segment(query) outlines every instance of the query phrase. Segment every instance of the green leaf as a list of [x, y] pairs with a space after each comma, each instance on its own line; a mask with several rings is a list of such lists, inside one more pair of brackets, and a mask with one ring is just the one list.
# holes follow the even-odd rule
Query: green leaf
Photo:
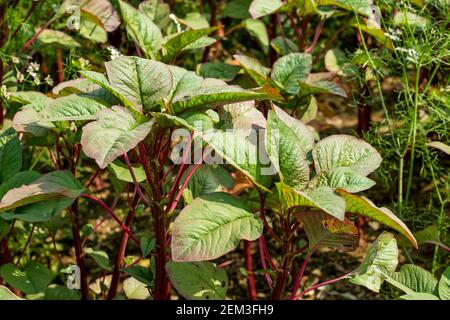
[[[127, 165], [117, 160], [116, 160], [108, 166], [108, 170], [114, 174], [119, 180], [127, 182], [133, 183], [134, 181], [129, 170]], [[138, 183], [146, 180], [146, 177], [144, 169], [140, 164], [138, 167], [132, 166], [135, 177]]]
[[48, 29], [44, 29], [39, 35], [36, 42], [39, 45], [56, 45], [61, 47], [72, 48], [80, 47], [80, 44], [67, 34], [61, 31]]
[[220, 129], [224, 130], [229, 129], [238, 130], [239, 134], [241, 134], [247, 137], [252, 134], [252, 130], [256, 131], [261, 128], [265, 128], [267, 123], [266, 119], [262, 113], [255, 107], [255, 101], [247, 101], [243, 102], [225, 105], [222, 108], [218, 109], [220, 120]]
[[359, 232], [357, 227], [348, 219], [341, 221], [323, 212], [306, 211], [297, 213], [296, 217], [302, 224], [308, 239], [310, 251], [317, 246], [321, 246], [335, 248], [347, 251], [353, 251], [358, 247], [359, 239]]
[[247, 19], [243, 21], [243, 25], [250, 35], [256, 38], [260, 44], [263, 51], [267, 53], [269, 49], [269, 37], [266, 29], [266, 25], [262, 21], [255, 19]]
[[261, 86], [266, 84], [268, 81], [268, 77], [271, 69], [264, 66], [255, 58], [243, 55], [234, 55], [234, 57], [257, 84]]
[[136, 266], [129, 267], [127, 268], [121, 269], [121, 271], [126, 273], [133, 277], [139, 281], [145, 284], [149, 287], [153, 287], [153, 275], [150, 269], [151, 268], [136, 265]]
[[338, 85], [333, 82], [324, 80], [312, 81], [299, 81], [299, 95], [303, 97], [308, 95], [315, 94], [332, 94], [340, 96], [346, 98], [348, 97], [344, 90]]
[[146, 122], [140, 125], [131, 114], [123, 108], [114, 105], [111, 109], [107, 109], [101, 110], [97, 115], [99, 119], [84, 126], [81, 138], [81, 143], [84, 153], [89, 157], [95, 159], [100, 168], [105, 168], [118, 157], [126, 153], [132, 149], [150, 133], [153, 121]]
[[419, 15], [413, 12], [404, 10], [398, 10], [394, 16], [393, 20], [393, 24], [396, 26], [412, 27], [417, 31], [423, 31], [427, 29], [431, 26], [431, 22], [426, 18]]
[[20, 290], [26, 294], [36, 294], [44, 291], [52, 280], [52, 274], [50, 270], [45, 267], [41, 264], [36, 262], [29, 262], [23, 269], [19, 269], [11, 263], [6, 264], [0, 267], [0, 275], [4, 278], [5, 282], [16, 289]]
[[[396, 286], [395, 281], [406, 287], [414, 292], [419, 293], [426, 293], [433, 294], [438, 284], [438, 282], [434, 276], [429, 272], [422, 268], [418, 266], [410, 264], [407, 264], [402, 266], [398, 272], [389, 272], [386, 274], [388, 282]], [[405, 293], [412, 293], [409, 291], [405, 291]], [[403, 289], [401, 285], [398, 289]], [[389, 281], [392, 279], [393, 281]]]
[[285, 4], [280, 0], [253, 0], [250, 6], [249, 11], [252, 17], [252, 18], [256, 19], [273, 13], [280, 9]]
[[201, 77], [208, 78], [213, 78], [220, 79], [226, 81], [230, 81], [234, 79], [238, 73], [240, 69], [240, 67], [224, 63], [218, 62], [216, 63], [206, 63], [200, 64], [198, 71]]
[[[189, 204], [194, 199], [199, 196], [209, 194], [220, 191], [225, 191], [226, 188], [230, 188], [233, 186], [234, 182], [231, 176], [226, 169], [218, 165], [201, 164], [190, 178], [182, 194], [185, 204]], [[188, 168], [181, 179], [179, 184], [183, 184], [188, 174], [192, 168]]]
[[356, 75], [359, 72], [356, 66], [352, 65], [350, 59], [347, 58], [344, 52], [338, 49], [331, 49], [326, 52], [325, 58], [325, 66], [327, 70], [341, 76], [345, 76], [348, 77]]
[[96, 17], [99, 21], [102, 27], [108, 32], [112, 32], [117, 29], [120, 25], [120, 18], [118, 14], [114, 9], [110, 1], [106, 0], [83, 0], [81, 4], [81, 9], [83, 12], [87, 12]]
[[39, 112], [39, 119], [45, 121], [69, 121], [92, 120], [96, 119], [96, 113], [100, 110], [105, 109], [106, 105], [98, 100], [86, 95], [71, 94], [70, 95], [55, 99], [50, 105]]
[[409, 294], [403, 295], [399, 297], [402, 300], [438, 300], [440, 299], [436, 296], [432, 294], [426, 293], [411, 293]]
[[417, 242], [411, 231], [408, 228], [393, 212], [388, 209], [384, 207], [379, 208], [372, 202], [369, 199], [352, 194], [349, 193], [343, 190], [336, 190], [336, 192], [346, 200], [346, 212], [352, 213], [367, 217], [373, 219], [382, 223], [399, 232], [407, 237], [417, 249]]
[[131, 102], [136, 110], [145, 112], [154, 109], [161, 100], [167, 97], [172, 87], [172, 74], [166, 65], [156, 61], [134, 57], [130, 57], [122, 56], [106, 63], [105, 65], [111, 87], [126, 99]]
[[55, 171], [44, 175], [34, 181], [30, 184], [20, 186], [20, 187], [9, 190], [0, 201], [0, 212], [3, 212], [27, 205], [43, 201], [54, 200], [64, 198], [72, 203], [75, 198], [77, 198], [84, 189], [81, 184], [77, 181], [69, 171]]
[[378, 42], [388, 49], [391, 50], [395, 50], [394, 45], [391, 39], [387, 36], [383, 29], [380, 28], [362, 24], [354, 23], [352, 26], [366, 33], [371, 36]]
[[146, 54], [152, 58], [155, 57], [162, 44], [162, 33], [156, 24], [151, 20], [149, 16], [121, 0], [118, 0], [123, 20], [126, 24], [127, 28], [127, 32], [129, 35]]
[[333, 189], [341, 189], [351, 193], [355, 193], [363, 191], [368, 189], [375, 185], [374, 181], [364, 176], [359, 174], [353, 170], [346, 167], [339, 167], [330, 172], [322, 172], [314, 177], [310, 182], [308, 186], [310, 188], [314, 188], [320, 186], [327, 186]]
[[314, 137], [310, 129], [306, 125], [296, 118], [292, 117], [283, 110], [275, 105], [273, 105], [276, 114], [282, 122], [292, 130], [300, 141], [303, 149], [306, 153], [312, 150], [314, 143]]
[[252, 0], [232, 0], [226, 2], [222, 12], [223, 17], [229, 17], [235, 19], [243, 20], [249, 18], [250, 18], [249, 7]]
[[450, 300], [450, 267], [447, 267], [443, 274], [442, 275], [439, 281], [438, 287], [438, 291], [440, 299], [445, 300]]
[[10, 128], [0, 132], [0, 186], [19, 172], [22, 166], [22, 148], [19, 139], [18, 135], [14, 129]]
[[0, 300], [24, 300], [24, 299], [19, 297], [12, 292], [6, 287], [2, 285], [0, 285]]
[[11, 93], [11, 100], [25, 105], [26, 104], [36, 103], [40, 104], [45, 105], [51, 102], [53, 99], [44, 94], [40, 92], [34, 91], [19, 91]]
[[380, 287], [385, 279], [385, 273], [393, 272], [397, 266], [398, 262], [398, 250], [396, 241], [393, 235], [387, 232], [383, 232], [369, 247], [367, 251], [366, 256], [355, 274], [353, 274], [348, 277], [349, 281], [355, 284], [364, 286], [369, 289], [375, 292], [379, 292]]
[[271, 78], [275, 81], [290, 94], [296, 94], [299, 90], [299, 81], [307, 80], [307, 77], [311, 70], [312, 64], [312, 58], [310, 54], [304, 53], [291, 53], [287, 55], [280, 58], [274, 63], [273, 68], [271, 74]]
[[270, 180], [270, 175], [273, 174], [269, 163], [266, 165], [262, 163], [262, 159], [260, 157], [260, 150], [257, 145], [252, 143], [240, 132], [223, 131], [217, 130], [218, 131], [207, 132], [200, 135], [215, 151], [219, 156], [223, 158], [226, 162], [242, 172], [253, 182], [259, 187], [265, 191], [265, 186]]
[[174, 58], [176, 54], [184, 49], [189, 45], [193, 43], [203, 37], [209, 34], [217, 29], [217, 27], [210, 28], [205, 28], [201, 29], [189, 30], [179, 33], [178, 33], [173, 37], [168, 40], [164, 45], [166, 52], [164, 57], [166, 61], [170, 61]]
[[351, 11], [355, 11], [360, 14], [367, 15], [365, 16], [370, 16], [372, 15], [372, 11], [371, 9], [373, 2], [369, 0], [316, 0], [316, 5], [319, 6], [337, 6], [344, 9]]
[[305, 188], [309, 180], [309, 168], [303, 141], [301, 141], [295, 132], [287, 125], [271, 110], [269, 110], [266, 132], [266, 147], [268, 155], [280, 176], [280, 180], [286, 184], [297, 190], [301, 190]]
[[180, 295], [189, 300], [224, 300], [225, 298], [228, 285], [228, 278], [226, 272], [222, 269], [218, 268], [213, 264], [209, 262], [174, 262], [170, 261], [166, 263], [166, 269], [172, 284]]
[[183, 24], [192, 29], [202, 29], [210, 27], [209, 21], [208, 20], [206, 16], [198, 12], [188, 12], [183, 19], [178, 19], [179, 22]]
[[125, 294], [128, 299], [135, 300], [145, 300], [150, 297], [150, 294], [146, 284], [143, 283], [132, 277], [130, 277], [123, 282], [123, 289]]
[[87, 12], [81, 12], [80, 18], [80, 24], [79, 33], [81, 36], [94, 42], [102, 43], [106, 43], [108, 41], [108, 37], [107, 33], [101, 24], [97, 17]]
[[[431, 225], [426, 228], [425, 229], [414, 232], [413, 234], [419, 246], [425, 244], [435, 244], [444, 245], [441, 240], [439, 227], [436, 225]], [[404, 236], [400, 235], [401, 236], [397, 239], [399, 246], [404, 247], [411, 247], [413, 246], [411, 242]]]
[[38, 172], [34, 171], [24, 171], [16, 174], [8, 180], [0, 185], [0, 199], [2, 199], [5, 194], [10, 190], [16, 188], [17, 188], [23, 185], [29, 184], [36, 180], [40, 175]]
[[109, 270], [111, 269], [109, 263], [109, 259], [108, 254], [104, 251], [99, 250], [95, 250], [92, 248], [86, 248], [84, 251], [85, 253], [94, 259], [94, 260], [102, 269]]
[[297, 51], [297, 44], [288, 38], [283, 38], [282, 36], [278, 36], [271, 40], [271, 47], [277, 52], [279, 56], [283, 56], [291, 53]]
[[333, 135], [319, 141], [314, 148], [312, 154], [314, 160], [314, 164], [317, 174], [319, 174], [324, 171], [327, 172], [331, 171], [339, 167], [347, 167], [359, 174], [366, 176], [378, 168], [381, 163], [382, 159], [379, 153], [371, 145], [364, 141], [348, 135]]
[[210, 260], [215, 259], [231, 251], [237, 247], [241, 239], [252, 241], [257, 239], [262, 235], [263, 224], [254, 214], [249, 211], [244, 202], [226, 193], [219, 192], [198, 197], [182, 210], [175, 220], [173, 225], [172, 242], [172, 257], [174, 261], [181, 262]]
[[79, 290], [74, 289], [70, 289], [65, 286], [61, 285], [55, 285], [51, 284], [45, 291], [45, 295], [44, 299], [47, 300], [81, 300], [81, 295]]
[[142, 255], [143, 258], [147, 257], [151, 251], [155, 248], [156, 243], [156, 239], [148, 237], [149, 236], [143, 236], [140, 240], [140, 248]]

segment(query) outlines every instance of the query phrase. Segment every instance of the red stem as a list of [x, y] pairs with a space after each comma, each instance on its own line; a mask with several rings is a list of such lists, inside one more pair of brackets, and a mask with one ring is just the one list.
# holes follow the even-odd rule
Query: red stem
[[137, 191], [137, 192], [141, 198], [141, 199], [147, 203], [149, 202], [146, 199], [146, 198], [142, 192], [142, 191], [136, 178], [134, 171], [132, 167], [129, 159], [127, 153], [123, 153], [125, 154], [123, 156], [127, 165], [128, 169], [129, 170], [134, 184]]
[[292, 301], [295, 297], [295, 293], [296, 294], [298, 290], [300, 285], [301, 279], [307, 266], [309, 260], [314, 251], [317, 249], [318, 245], [318, 243], [311, 248], [307, 254], [305, 258], [298, 276], [297, 277], [294, 286], [294, 288], [291, 293], [290, 298]]
[[315, 47], [320, 37], [325, 21], [326, 20], [321, 20], [317, 26], [315, 32], [315, 33], [312, 44], [307, 48], [305, 50], [306, 53], [308, 53], [312, 51]]
[[181, 197], [183, 192], [187, 185], [190, 179], [195, 172], [197, 168], [201, 165], [201, 161], [200, 163], [195, 164], [191, 170], [186, 177], [176, 196], [174, 201], [172, 202], [170, 206], [169, 211], [171, 211], [175, 209]]
[[127, 233], [134, 242], [140, 247], [140, 243], [138, 239], [125, 224], [123, 224], [121, 220], [117, 216], [112, 209], [101, 200], [98, 198], [89, 194], [81, 193], [80, 196], [91, 200], [102, 206], [119, 225], [123, 231]]
[[334, 283], [341, 280], [345, 278], [351, 274], [355, 272], [356, 271], [352, 271], [336, 278], [328, 280], [318, 284], [314, 285], [307, 289], [303, 291], [299, 294], [292, 299], [295, 300], [299, 299], [304, 295], [309, 292], [323, 286]]

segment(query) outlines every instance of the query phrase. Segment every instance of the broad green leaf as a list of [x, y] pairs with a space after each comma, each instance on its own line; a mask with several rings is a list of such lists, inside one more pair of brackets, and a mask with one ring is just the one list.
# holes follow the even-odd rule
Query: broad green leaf
[[271, 47], [277, 52], [279, 56], [283, 56], [291, 53], [297, 51], [297, 44], [288, 38], [285, 38], [281, 36], [278, 36], [271, 40]]
[[276, 114], [282, 122], [292, 130], [300, 141], [302, 146], [303, 151], [307, 153], [313, 148], [314, 144], [314, 137], [310, 129], [304, 124], [299, 120], [293, 117], [288, 114], [282, 109], [274, 105], [274, 110]]
[[70, 289], [65, 286], [61, 285], [55, 285], [51, 284], [45, 291], [45, 294], [44, 299], [47, 300], [81, 300], [81, 294], [79, 290], [74, 289]]
[[[389, 272], [386, 274], [387, 278], [387, 281], [395, 286], [397, 282], [413, 291], [417, 293], [426, 293], [433, 294], [438, 284], [438, 282], [434, 276], [429, 272], [422, 268], [418, 266], [410, 264], [407, 264], [402, 266], [398, 272]], [[410, 293], [409, 291], [405, 291], [406, 294]], [[392, 278], [395, 282], [391, 281]], [[403, 289], [400, 286], [399, 289]]]
[[245, 70], [253, 79], [258, 85], [265, 85], [268, 81], [268, 77], [270, 73], [270, 69], [264, 66], [255, 58], [243, 55], [234, 55], [234, 57], [241, 65]]
[[439, 141], [433, 141], [425, 144], [429, 147], [431, 147], [437, 149], [447, 154], [448, 155], [450, 155], [450, 146]]
[[426, 293], [418, 293], [414, 292], [409, 294], [403, 295], [399, 297], [402, 300], [438, 300], [440, 299], [436, 296], [432, 294]]
[[155, 108], [162, 99], [167, 97], [172, 87], [172, 74], [166, 65], [156, 61], [144, 59], [136, 57], [130, 57], [122, 56], [106, 63], [105, 65], [110, 85], [120, 94], [132, 103], [137, 110], [146, 112]]
[[[127, 182], [133, 183], [134, 181], [129, 170], [127, 165], [117, 160], [113, 162], [108, 166], [108, 170], [114, 174], [119, 180]], [[132, 168], [137, 182], [141, 182], [147, 179], [143, 167], [140, 165], [136, 167], [132, 165]]]
[[264, 190], [268, 182], [270, 182], [270, 177], [273, 173], [270, 167], [270, 163], [264, 164], [260, 154], [261, 150], [258, 146], [249, 141], [242, 132], [236, 131], [218, 131], [207, 132], [200, 135], [204, 141], [208, 143], [215, 151], [219, 156], [223, 158], [226, 162], [242, 172], [253, 182], [259, 187]]
[[357, 195], [351, 194], [343, 190], [336, 190], [336, 192], [345, 199], [346, 205], [346, 212], [352, 213], [367, 217], [375, 220], [382, 223], [399, 232], [408, 238], [417, 249], [417, 242], [411, 231], [408, 228], [393, 212], [388, 209], [384, 207], [378, 208], [375, 204], [365, 197], [361, 197]]
[[10, 190], [4, 195], [0, 202], [0, 212], [8, 211], [20, 207], [41, 202], [45, 202], [49, 200], [55, 200], [65, 198], [69, 201], [68, 205], [74, 201], [84, 189], [81, 184], [77, 181], [69, 171], [55, 171], [44, 175], [30, 183]]
[[133, 277], [139, 281], [145, 284], [149, 287], [153, 287], [153, 274], [150, 269], [150, 268], [137, 265], [135, 266], [130, 267], [126, 268], [120, 270], [126, 273]]
[[219, 62], [218, 62], [216, 63], [204, 63], [199, 66], [198, 72], [202, 77], [207, 78], [215, 78], [220, 79], [226, 81], [230, 81], [234, 79], [238, 73], [241, 67]]
[[128, 299], [135, 300], [145, 300], [150, 297], [150, 294], [146, 284], [143, 283], [132, 277], [130, 277], [123, 282], [123, 289], [125, 294]]
[[[126, 99], [123, 95], [118, 92], [109, 84], [108, 80], [104, 74], [97, 72], [83, 70], [85, 71], [80, 71], [81, 76], [85, 78], [85, 82], [86, 81], [92, 82], [99, 87], [95, 87], [91, 84], [88, 89], [80, 88], [82, 92], [86, 92], [90, 95], [100, 97], [107, 101], [117, 101], [123, 104], [123, 106], [132, 106], [132, 103]], [[79, 87], [84, 84], [76, 84], [75, 87]], [[80, 79], [76, 79], [75, 81]], [[111, 97], [107, 95], [113, 96]]]
[[345, 200], [335, 194], [331, 188], [325, 186], [314, 189], [302, 191], [297, 191], [282, 183], [276, 183], [275, 189], [269, 194], [266, 202], [268, 207], [277, 212], [283, 213], [294, 207], [299, 207], [299, 211], [303, 207], [307, 207], [321, 210], [342, 221], [344, 220], [345, 212]]
[[6, 287], [2, 285], [0, 285], [0, 300], [25, 300], [16, 295], [12, 292]]
[[0, 185], [7, 181], [20, 171], [22, 164], [22, 147], [20, 143], [18, 135], [14, 129], [10, 128], [0, 132]]
[[178, 21], [183, 24], [192, 29], [202, 29], [210, 27], [209, 21], [208, 20], [206, 16], [198, 12], [188, 12], [183, 19], [178, 18]]
[[333, 189], [341, 189], [346, 191], [350, 193], [355, 193], [363, 191], [368, 189], [375, 185], [374, 181], [346, 167], [339, 167], [330, 172], [322, 172], [314, 177], [310, 182], [308, 186], [310, 188], [314, 188], [320, 186], [327, 186]]
[[378, 42], [385, 47], [390, 50], [394, 50], [394, 45], [391, 39], [387, 36], [383, 29], [370, 26], [362, 24], [354, 23], [352, 26], [366, 33], [371, 36]]
[[438, 287], [438, 291], [440, 299], [445, 300], [450, 300], [450, 267], [447, 267], [443, 274], [442, 275], [439, 281]]
[[309, 168], [303, 141], [299, 139], [296, 133], [286, 124], [271, 110], [269, 110], [266, 132], [266, 147], [268, 155], [280, 176], [280, 180], [286, 184], [297, 190], [301, 190], [305, 188], [309, 180]]
[[151, 20], [149, 16], [121, 0], [118, 0], [123, 20], [126, 24], [127, 28], [127, 32], [130, 36], [145, 53], [152, 58], [155, 57], [162, 44], [162, 33], [158, 26]]
[[362, 14], [367, 16], [371, 16], [372, 14], [372, 6], [373, 2], [370, 0], [316, 0], [316, 5], [319, 6], [337, 6], [344, 9], [357, 12], [357, 13]]
[[292, 53], [278, 59], [274, 64], [271, 74], [271, 78], [289, 93], [292, 94], [296, 94], [299, 90], [299, 81], [303, 81], [307, 79], [307, 77], [311, 70], [312, 64], [312, 58], [310, 54], [306, 53]]
[[325, 66], [327, 70], [341, 76], [345, 76], [348, 77], [356, 75], [359, 72], [356, 66], [352, 65], [350, 59], [347, 58], [344, 52], [338, 49], [331, 49], [326, 52], [325, 58]]
[[237, 130], [241, 134], [246, 137], [250, 136], [255, 131], [257, 131], [261, 128], [265, 128], [267, 123], [266, 119], [262, 113], [255, 107], [255, 101], [247, 101], [238, 103], [224, 105], [218, 110], [220, 118], [221, 127], [220, 128], [224, 130], [229, 129]]
[[256, 19], [273, 13], [280, 9], [284, 4], [281, 0], [253, 0], [249, 8], [249, 11], [252, 17], [252, 18]]
[[339, 167], [346, 167], [362, 175], [366, 176], [378, 168], [381, 163], [382, 159], [379, 153], [371, 145], [364, 141], [348, 135], [333, 135], [319, 141], [314, 148], [312, 154], [316, 171], [318, 174], [324, 171], [327, 172], [331, 171]]
[[184, 49], [189, 45], [193, 43], [199, 39], [209, 34], [217, 29], [217, 27], [213, 27], [211, 28], [198, 29], [192, 30], [188, 30], [177, 34], [173, 37], [168, 40], [164, 45], [166, 52], [164, 57], [166, 61], [170, 61], [174, 58], [176, 54]]
[[17, 102], [24, 104], [37, 103], [44, 105], [50, 103], [53, 99], [44, 94], [40, 92], [34, 91], [19, 91], [11, 93], [11, 100]]
[[80, 44], [70, 36], [67, 34], [61, 31], [48, 29], [44, 29], [39, 35], [36, 42], [39, 45], [55, 45], [68, 48], [73, 48], [80, 47]]
[[[219, 165], [201, 164], [190, 178], [182, 194], [185, 204], [189, 204], [194, 199], [199, 196], [220, 191], [224, 191], [228, 188], [232, 188], [234, 182], [231, 176], [226, 169]], [[183, 184], [187, 175], [191, 170], [192, 164], [185, 172], [179, 183]]]
[[100, 110], [105, 109], [107, 106], [95, 98], [84, 95], [74, 94], [55, 99], [48, 107], [43, 109], [39, 114], [40, 121], [69, 121], [92, 120], [96, 119], [96, 113]]
[[212, 37], [206, 36], [203, 37], [197, 40], [186, 46], [183, 50], [183, 51], [199, 49], [202, 48], [212, 45], [217, 42], [217, 39]]
[[229, 17], [235, 19], [243, 20], [251, 17], [249, 11], [249, 7], [252, 1], [253, 0], [232, 0], [226, 2], [222, 12], [223, 17]]
[[341, 221], [323, 212], [307, 211], [297, 213], [296, 217], [302, 224], [308, 239], [310, 250], [317, 246], [321, 246], [335, 248], [347, 251], [353, 251], [358, 247], [359, 239], [359, 232], [357, 227], [352, 222], [347, 219]]
[[304, 112], [300, 119], [301, 122], [305, 124], [313, 120], [317, 117], [318, 110], [318, 106], [316, 98], [313, 96], [308, 97], [310, 98], [309, 102], [305, 107], [306, 110]]
[[80, 4], [80, 8], [83, 12], [87, 12], [96, 17], [100, 21], [101, 25], [107, 32], [111, 32], [115, 30], [119, 27], [120, 23], [120, 18], [118, 14], [114, 9], [110, 1], [106, 0], [82, 0]]
[[101, 110], [97, 115], [99, 119], [84, 126], [81, 138], [81, 143], [84, 153], [89, 157], [95, 159], [100, 168], [105, 168], [118, 157], [126, 153], [132, 149], [150, 133], [153, 121], [146, 122], [140, 125], [131, 114], [123, 108], [115, 106], [110, 109]]
[[0, 274], [3, 278], [7, 284], [27, 294], [36, 294], [44, 291], [52, 280], [52, 274], [50, 270], [45, 267], [41, 264], [36, 262], [29, 262], [23, 269], [19, 269], [11, 263], [6, 264], [0, 267]]
[[140, 240], [140, 246], [142, 257], [147, 257], [151, 251], [155, 248], [156, 243], [156, 239], [155, 238], [151, 238], [147, 236], [143, 236]]
[[152, 21], [156, 24], [162, 29], [166, 28], [171, 21], [169, 17], [170, 9], [169, 5], [158, 0], [146, 0], [148, 1], [143, 1], [139, 3], [139, 10], [143, 12], [149, 16]]
[[345, 92], [340, 86], [333, 82], [325, 80], [314, 81], [310, 81], [299, 81], [299, 95], [303, 97], [308, 95], [315, 94], [332, 94], [347, 98], [347, 94]]
[[97, 17], [88, 12], [81, 12], [80, 19], [80, 23], [79, 34], [83, 37], [94, 42], [102, 43], [106, 43], [108, 41], [108, 37], [107, 33], [103, 27]]
[[250, 35], [256, 38], [260, 44], [263, 51], [267, 53], [269, 49], [269, 38], [265, 24], [260, 20], [254, 19], [247, 19], [243, 21], [243, 25]]
[[225, 270], [218, 268], [213, 264], [209, 262], [174, 262], [170, 261], [166, 263], [166, 269], [172, 284], [180, 295], [189, 300], [224, 300], [225, 298], [228, 285], [228, 278]]
[[380, 287], [385, 279], [385, 273], [393, 272], [397, 266], [398, 262], [398, 250], [396, 241], [393, 235], [387, 232], [383, 232], [369, 247], [367, 251], [366, 256], [356, 272], [348, 277], [349, 281], [355, 284], [364, 286], [369, 289], [375, 292], [379, 292]]
[[5, 194], [10, 190], [16, 188], [17, 188], [23, 185], [29, 184], [36, 180], [40, 175], [38, 172], [34, 171], [24, 171], [16, 174], [8, 180], [5, 182], [0, 184], [0, 199], [2, 199]]
[[95, 250], [92, 248], [86, 248], [84, 251], [87, 255], [93, 258], [93, 259], [102, 269], [109, 270], [111, 269], [109, 263], [109, 259], [108, 254], [104, 251], [99, 250]]
[[417, 31], [422, 31], [426, 30], [430, 27], [431, 23], [428, 19], [410, 11], [400, 10], [399, 9], [394, 16], [393, 20], [393, 24], [396, 26], [412, 27]]
[[257, 239], [261, 236], [263, 228], [262, 222], [252, 213], [248, 209], [243, 201], [225, 193], [220, 192], [198, 197], [182, 210], [175, 220], [173, 225], [172, 242], [172, 257], [175, 262], [182, 262], [212, 260], [217, 258], [231, 251], [237, 247], [241, 239], [252, 241]]

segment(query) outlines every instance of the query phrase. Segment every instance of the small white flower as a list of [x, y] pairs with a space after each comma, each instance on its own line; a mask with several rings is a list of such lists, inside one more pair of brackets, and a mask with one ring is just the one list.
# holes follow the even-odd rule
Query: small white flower
[[87, 59], [85, 59], [81, 57], [79, 59], [80, 64], [80, 68], [83, 69], [87, 68], [90, 64], [90, 61]]
[[16, 56], [12, 56], [12, 58], [11, 59], [14, 64], [18, 64], [20, 61], [20, 59]]
[[38, 78], [40, 77], [36, 77], [35, 79], [34, 77], [34, 82], [36, 85], [40, 85], [41, 83], [40, 79]]
[[406, 60], [412, 63], [417, 63], [419, 59], [419, 55], [417, 51], [411, 48], [405, 48], [399, 47], [394, 49], [397, 51], [406, 53]]
[[392, 33], [386, 32], [385, 31], [385, 36], [389, 38], [393, 41], [399, 41], [401, 40], [400, 37], [399, 37], [396, 35]]
[[9, 99], [10, 98], [10, 94], [7, 90], [6, 85], [2, 85], [0, 90], [1, 96], [2, 96], [7, 99]]
[[45, 79], [44, 80], [49, 86], [53, 86], [54, 84], [54, 82], [50, 75], [47, 75]]
[[22, 72], [17, 72], [16, 77], [16, 79], [18, 83], [22, 83], [24, 80], [24, 74], [20, 73]]
[[39, 72], [40, 66], [41, 65], [35, 62], [31, 62], [29, 66], [35, 71], [37, 72], [38, 70]]
[[183, 32], [182, 31], [181, 25], [178, 21], [178, 19], [175, 14], [171, 13], [170, 15], [169, 13], [169, 17], [175, 24], [177, 29], [177, 33]]
[[108, 50], [110, 51], [110, 59], [113, 60], [121, 56], [122, 56], [122, 55], [119, 50], [112, 46], [108, 46], [107, 49]]

